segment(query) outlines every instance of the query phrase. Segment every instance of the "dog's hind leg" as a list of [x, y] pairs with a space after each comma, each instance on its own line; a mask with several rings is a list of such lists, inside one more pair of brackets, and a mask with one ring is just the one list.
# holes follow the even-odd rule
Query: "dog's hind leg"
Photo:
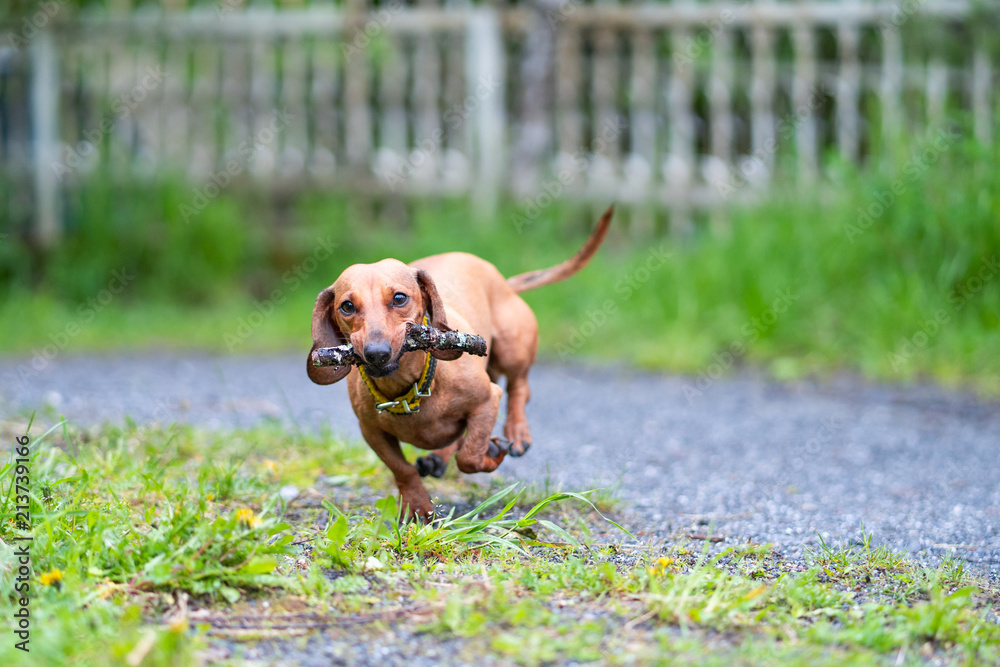
[[531, 444], [531, 435], [525, 412], [525, 407], [530, 397], [530, 390], [527, 377], [527, 368], [523, 372], [508, 375], [507, 388], [508, 399], [507, 404], [507, 413], [503, 431], [505, 437], [510, 443], [510, 456], [519, 457], [526, 453]]
[[531, 445], [531, 436], [525, 412], [525, 408], [530, 396], [528, 373], [536, 358], [538, 341], [537, 322], [529, 306], [519, 297], [514, 296], [501, 307], [502, 317], [498, 317], [497, 331], [493, 339], [489, 362], [492, 374], [503, 374], [507, 379], [507, 413], [503, 432], [510, 445], [509, 454], [516, 457], [523, 455]]

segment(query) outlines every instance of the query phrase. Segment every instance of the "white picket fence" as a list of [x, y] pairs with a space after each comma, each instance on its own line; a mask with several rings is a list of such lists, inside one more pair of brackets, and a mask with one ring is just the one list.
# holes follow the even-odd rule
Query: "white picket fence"
[[[222, 188], [238, 184], [292, 191], [311, 188], [378, 196], [470, 195], [487, 214], [504, 194], [531, 202], [536, 195], [666, 206], [681, 225], [693, 210], [711, 208], [764, 187], [783, 163], [806, 180], [817, 176], [830, 152], [852, 161], [866, 160], [901, 135], [914, 135], [959, 113], [968, 115], [979, 139], [989, 143], [996, 118], [997, 35], [987, 28], [1000, 11], [962, 0], [726, 2], [644, 4], [542, 0], [520, 5], [348, 0], [344, 4], [274, 9], [227, 0], [186, 9], [164, 0], [160, 7], [54, 17], [40, 30], [10, 25], [22, 49], [0, 51], [0, 120], [0, 167], [12, 178], [31, 178], [38, 236], [53, 240], [59, 233], [59, 192], [95, 172], [142, 177], [170, 172]], [[30, 102], [19, 116], [17, 92]]]

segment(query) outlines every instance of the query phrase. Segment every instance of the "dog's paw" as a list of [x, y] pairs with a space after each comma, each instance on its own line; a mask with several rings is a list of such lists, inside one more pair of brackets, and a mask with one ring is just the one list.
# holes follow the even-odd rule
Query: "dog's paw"
[[435, 514], [434, 507], [429, 496], [421, 483], [417, 481], [418, 487], [411, 490], [401, 492], [399, 500], [402, 506], [402, 511], [400, 515], [400, 524], [412, 521], [428, 522], [434, 519]]
[[458, 469], [465, 474], [479, 473], [487, 473], [496, 470], [505, 458], [509, 449], [510, 443], [506, 439], [494, 436], [489, 439], [485, 450], [469, 448], [459, 448], [456, 458]]
[[421, 477], [431, 476], [437, 478], [442, 478], [447, 469], [447, 462], [442, 459], [436, 454], [432, 453], [416, 459], [416, 467]]
[[517, 421], [509, 419], [505, 424], [504, 429], [504, 435], [510, 444], [508, 453], [514, 457], [519, 457], [524, 455], [531, 446], [531, 435], [527, 422], [521, 420]]
[[530, 441], [526, 441], [522, 443], [512, 443], [508, 453], [513, 457], [520, 457], [526, 454], [532, 443]]
[[400, 526], [410, 522], [431, 523], [436, 517], [433, 506], [426, 508], [419, 508], [415, 509], [408, 505], [406, 505], [399, 518]]
[[496, 459], [501, 458], [501, 455], [508, 453], [511, 447], [511, 443], [505, 439], [495, 436], [490, 438], [487, 454], [491, 459]]

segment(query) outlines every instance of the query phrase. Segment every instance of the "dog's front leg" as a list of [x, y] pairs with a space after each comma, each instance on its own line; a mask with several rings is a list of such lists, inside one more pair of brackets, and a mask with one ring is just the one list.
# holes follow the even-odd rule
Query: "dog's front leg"
[[497, 418], [500, 400], [503, 391], [498, 385], [491, 383], [491, 398], [479, 405], [468, 417], [466, 433], [459, 439], [456, 460], [459, 469], [464, 473], [491, 472], [499, 466], [507, 452], [506, 446], [502, 446], [490, 437]]
[[404, 518], [418, 517], [424, 520], [430, 519], [433, 514], [433, 507], [428, 493], [422, 483], [417, 468], [409, 463], [402, 452], [398, 439], [376, 427], [361, 423], [362, 434], [368, 444], [391, 471], [395, 479], [400, 495], [400, 502], [404, 509]]

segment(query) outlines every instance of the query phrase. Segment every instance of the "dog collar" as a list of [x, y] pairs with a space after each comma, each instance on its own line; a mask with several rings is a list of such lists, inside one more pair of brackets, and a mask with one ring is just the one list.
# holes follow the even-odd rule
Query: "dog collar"
[[[375, 402], [375, 408], [379, 413], [388, 412], [392, 414], [401, 415], [411, 414], [419, 411], [421, 399], [431, 396], [430, 386], [434, 378], [437, 360], [427, 351], [424, 367], [421, 375], [408, 392], [394, 399], [390, 399], [380, 392], [367, 373], [363, 365], [358, 367], [359, 373]], [[426, 326], [429, 319], [425, 316], [423, 322]]]

